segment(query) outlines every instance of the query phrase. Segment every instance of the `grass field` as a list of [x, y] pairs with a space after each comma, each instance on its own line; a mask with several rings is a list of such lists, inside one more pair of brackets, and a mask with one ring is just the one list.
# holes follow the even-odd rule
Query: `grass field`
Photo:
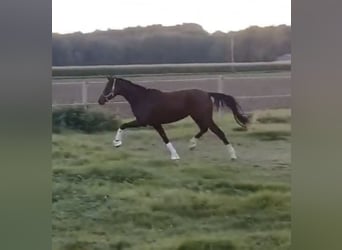
[[290, 110], [281, 110], [256, 113], [255, 122], [247, 132], [239, 130], [229, 114], [215, 119], [235, 146], [239, 159], [235, 162], [231, 162], [221, 142], [210, 132], [205, 134], [194, 151], [188, 151], [188, 140], [198, 131], [192, 121], [187, 120], [166, 126], [166, 131], [181, 156], [181, 160], [177, 164], [169, 160], [169, 154], [156, 132], [149, 129], [132, 130], [125, 132], [122, 147], [117, 149], [111, 147], [113, 133], [103, 133], [87, 135], [70, 131], [52, 135], [53, 195], [52, 206], [53, 222], [53, 250], [135, 249], [140, 250], [229, 250], [233, 249], [250, 250], [290, 249], [290, 201], [291, 197], [290, 188], [291, 159], [290, 154]]

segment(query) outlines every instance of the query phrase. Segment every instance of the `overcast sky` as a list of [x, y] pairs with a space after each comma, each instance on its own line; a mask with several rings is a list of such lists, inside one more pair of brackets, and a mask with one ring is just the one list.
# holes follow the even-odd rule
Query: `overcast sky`
[[264, 26], [284, 24], [291, 25], [291, 0], [181, 0], [52, 0], [52, 32], [63, 33], [69, 33], [79, 31], [86, 33], [96, 30], [121, 29], [128, 27], [143, 26], [155, 24], [161, 24], [166, 26], [187, 23], [195, 23], [199, 24], [206, 30], [211, 33], [219, 30], [224, 32], [235, 31], [246, 28], [252, 25]]

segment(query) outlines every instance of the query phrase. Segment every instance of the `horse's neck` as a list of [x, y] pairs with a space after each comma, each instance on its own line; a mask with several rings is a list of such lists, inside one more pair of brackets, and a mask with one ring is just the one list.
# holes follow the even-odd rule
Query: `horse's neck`
[[137, 103], [143, 99], [144, 99], [145, 95], [147, 91], [147, 89], [139, 88], [135, 86], [132, 85], [128, 87], [126, 93], [123, 93], [122, 96], [132, 105], [136, 104]]

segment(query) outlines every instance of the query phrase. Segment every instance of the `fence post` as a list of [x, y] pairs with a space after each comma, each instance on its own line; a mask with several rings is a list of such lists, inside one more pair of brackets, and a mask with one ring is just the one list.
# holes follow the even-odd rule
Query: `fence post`
[[221, 74], [218, 78], [218, 90], [217, 88], [218, 93], [223, 93], [223, 80], [224, 80], [222, 75]]
[[[218, 79], [217, 92], [219, 93], [223, 93], [223, 81], [224, 79], [222, 75], [219, 75]], [[222, 109], [220, 106], [218, 112], [220, 119], [222, 116]]]
[[88, 82], [86, 81], [82, 83], [82, 104], [84, 108], [85, 109], [89, 108], [87, 107], [88, 91], [87, 86], [88, 88]]

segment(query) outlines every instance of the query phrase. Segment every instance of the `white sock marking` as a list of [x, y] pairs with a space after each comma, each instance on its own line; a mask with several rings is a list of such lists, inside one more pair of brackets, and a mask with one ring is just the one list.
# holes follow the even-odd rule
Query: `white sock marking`
[[234, 149], [232, 145], [230, 144], [228, 144], [227, 147], [228, 151], [230, 155], [230, 158], [233, 160], [237, 159], [237, 157]]
[[122, 134], [123, 130], [119, 128], [116, 133], [115, 140], [121, 141], [122, 139]]
[[189, 145], [189, 149], [194, 149], [197, 145], [197, 139], [194, 137], [190, 139]]
[[116, 147], [120, 146], [122, 143], [122, 134], [123, 130], [119, 128], [116, 133], [115, 137], [113, 141], [113, 145]]
[[179, 155], [178, 154], [173, 146], [171, 142], [167, 143], [166, 145], [171, 154], [171, 158], [172, 160], [176, 160], [180, 159]]

